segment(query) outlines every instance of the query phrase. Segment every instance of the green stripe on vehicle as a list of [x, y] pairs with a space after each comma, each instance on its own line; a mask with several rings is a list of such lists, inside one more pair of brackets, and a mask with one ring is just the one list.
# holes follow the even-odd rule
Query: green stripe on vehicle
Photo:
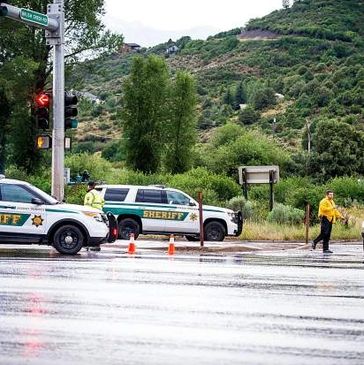
[[47, 212], [60, 213], [68, 213], [79, 214], [80, 212], [75, 211], [63, 210], [59, 209], [61, 210], [53, 209], [46, 209]]
[[30, 216], [30, 214], [11, 214], [3, 212], [0, 212], [0, 225], [13, 226], [23, 226]]
[[189, 213], [190, 212], [185, 212], [166, 210], [139, 209], [129, 208], [122, 208], [113, 206], [110, 208], [109, 204], [103, 207], [104, 212], [110, 212], [117, 216], [123, 214], [137, 215], [141, 218], [146, 219], [153, 219], [176, 220], [181, 221], [185, 220]]

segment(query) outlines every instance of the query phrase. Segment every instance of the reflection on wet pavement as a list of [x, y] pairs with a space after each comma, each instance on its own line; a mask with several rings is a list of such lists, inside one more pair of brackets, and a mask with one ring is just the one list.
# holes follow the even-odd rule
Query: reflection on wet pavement
[[300, 250], [222, 255], [214, 254], [168, 256], [155, 252], [128, 256], [116, 248], [107, 248], [98, 253], [82, 251], [80, 255], [70, 258], [42, 248], [0, 248], [0, 320], [1, 364], [240, 364], [362, 364], [364, 360], [364, 277], [363, 252], [360, 246], [333, 246], [335, 255], [326, 256], [319, 252]]

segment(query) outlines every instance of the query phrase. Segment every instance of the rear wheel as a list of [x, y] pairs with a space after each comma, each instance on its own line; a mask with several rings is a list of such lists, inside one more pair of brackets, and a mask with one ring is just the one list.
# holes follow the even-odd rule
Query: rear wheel
[[226, 233], [224, 226], [219, 222], [215, 221], [211, 221], [205, 225], [204, 232], [204, 237], [206, 241], [223, 241], [225, 237]]
[[130, 234], [134, 232], [134, 236], [135, 240], [139, 235], [140, 233], [140, 227], [139, 223], [135, 220], [131, 218], [124, 218], [123, 220], [122, 218], [118, 224], [119, 228], [119, 238], [126, 240], [130, 238]]
[[56, 250], [62, 254], [70, 255], [74, 255], [78, 253], [81, 249], [83, 245], [85, 239], [84, 235], [79, 228], [73, 225], [64, 225], [57, 229], [54, 235], [53, 242], [53, 246]]

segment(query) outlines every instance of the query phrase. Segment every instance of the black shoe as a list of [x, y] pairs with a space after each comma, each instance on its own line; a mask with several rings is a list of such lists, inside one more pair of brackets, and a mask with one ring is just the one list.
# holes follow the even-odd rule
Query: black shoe
[[98, 251], [96, 252], [100, 251], [101, 251], [101, 250], [100, 246], [93, 246], [95, 247], [90, 247], [90, 250], [93, 251]]
[[313, 250], [317, 249], [316, 248], [317, 242], [316, 244], [313, 240], [311, 244]]
[[329, 253], [330, 254], [334, 252], [328, 249], [327, 250], [323, 250], [323, 253]]

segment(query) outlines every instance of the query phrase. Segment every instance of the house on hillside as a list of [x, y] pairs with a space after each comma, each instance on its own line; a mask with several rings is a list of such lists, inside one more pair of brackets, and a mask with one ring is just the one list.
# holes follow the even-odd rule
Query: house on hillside
[[120, 53], [124, 53], [139, 52], [141, 48], [142, 47], [138, 44], [134, 43], [124, 43], [121, 48], [120, 51]]
[[166, 54], [169, 55], [175, 54], [179, 51], [179, 47], [174, 44], [171, 44], [170, 46], [169, 44], [166, 50]]

